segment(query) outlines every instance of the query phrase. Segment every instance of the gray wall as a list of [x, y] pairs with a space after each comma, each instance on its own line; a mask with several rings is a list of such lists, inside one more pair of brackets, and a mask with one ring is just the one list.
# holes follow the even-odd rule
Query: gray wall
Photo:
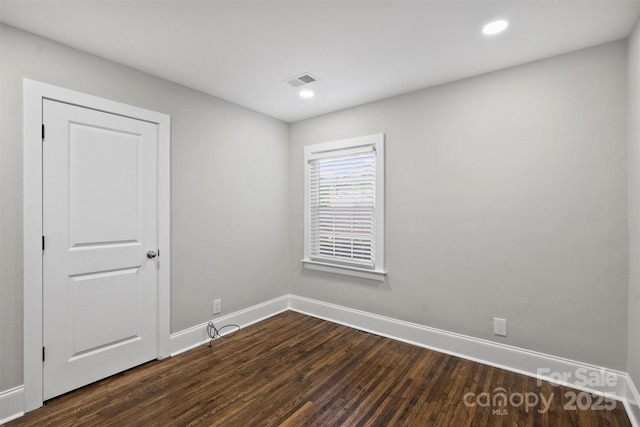
[[[289, 125], [204, 94], [9, 27], [0, 28], [0, 391], [22, 384], [22, 77], [30, 78], [172, 115], [172, 333], [209, 320], [212, 298], [222, 298], [225, 314], [289, 292], [451, 331], [626, 371], [627, 337], [629, 342], [629, 369], [640, 384], [638, 309], [640, 305], [640, 280], [637, 273], [627, 286], [627, 43], [617, 42], [369, 104]], [[301, 269], [303, 235], [303, 145], [380, 132], [387, 133], [387, 282], [379, 283]], [[629, 81], [638, 95], [639, 39], [638, 30], [630, 43]], [[638, 97], [632, 103], [630, 150], [640, 151]], [[491, 318], [507, 317], [510, 337], [503, 339], [492, 335]], [[640, 160], [629, 168], [631, 185], [640, 188]], [[637, 199], [631, 203], [631, 221], [640, 219]], [[632, 250], [638, 251], [639, 239], [632, 239]], [[264, 211], [259, 219], [252, 216], [256, 208]], [[634, 260], [631, 271], [640, 269]]]
[[[627, 287], [626, 42], [620, 41], [294, 123], [290, 127], [290, 277], [292, 293], [357, 309], [610, 368], [626, 370], [627, 311]], [[381, 283], [304, 270], [300, 264], [303, 254], [303, 149], [304, 145], [382, 132], [387, 133], [386, 216], [386, 249], [388, 281]], [[509, 337], [504, 339], [492, 335], [492, 317], [507, 318]]]
[[629, 38], [628, 45], [628, 130], [629, 152], [629, 285], [628, 328], [628, 371], [636, 387], [640, 386], [640, 20]]
[[288, 163], [287, 124], [192, 90], [24, 32], [2, 25], [0, 29], [0, 203], [0, 391], [22, 384], [22, 305], [22, 81], [24, 77], [153, 110], [171, 115], [172, 161], [172, 242], [171, 331], [175, 332], [210, 320], [213, 298], [223, 298], [223, 315], [284, 294], [287, 290], [288, 240]]

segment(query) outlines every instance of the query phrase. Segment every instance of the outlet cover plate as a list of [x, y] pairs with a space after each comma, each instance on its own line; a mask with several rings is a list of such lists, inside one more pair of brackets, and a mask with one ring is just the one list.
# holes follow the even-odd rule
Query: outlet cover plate
[[506, 337], [507, 335], [507, 323], [506, 319], [499, 318], [495, 318], [493, 319], [494, 325], [494, 334], [500, 336]]

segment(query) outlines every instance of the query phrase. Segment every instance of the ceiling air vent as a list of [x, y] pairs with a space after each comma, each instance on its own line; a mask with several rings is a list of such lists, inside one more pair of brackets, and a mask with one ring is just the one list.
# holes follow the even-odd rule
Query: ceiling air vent
[[307, 84], [317, 81], [318, 79], [311, 75], [307, 73], [285, 80], [287, 83], [294, 87], [298, 87]]

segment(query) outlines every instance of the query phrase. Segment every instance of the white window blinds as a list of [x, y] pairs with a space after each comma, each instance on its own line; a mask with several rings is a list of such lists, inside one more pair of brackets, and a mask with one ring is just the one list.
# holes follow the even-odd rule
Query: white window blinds
[[315, 153], [308, 158], [309, 166], [309, 254], [312, 260], [356, 266], [360, 268], [375, 269], [376, 254], [376, 153], [374, 144], [340, 150]]

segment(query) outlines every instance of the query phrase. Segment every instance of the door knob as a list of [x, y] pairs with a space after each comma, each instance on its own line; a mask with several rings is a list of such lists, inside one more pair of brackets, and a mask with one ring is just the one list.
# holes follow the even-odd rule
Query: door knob
[[157, 255], [156, 251], [152, 250], [149, 250], [146, 255], [148, 257], [146, 258], [152, 259], [156, 257]]

